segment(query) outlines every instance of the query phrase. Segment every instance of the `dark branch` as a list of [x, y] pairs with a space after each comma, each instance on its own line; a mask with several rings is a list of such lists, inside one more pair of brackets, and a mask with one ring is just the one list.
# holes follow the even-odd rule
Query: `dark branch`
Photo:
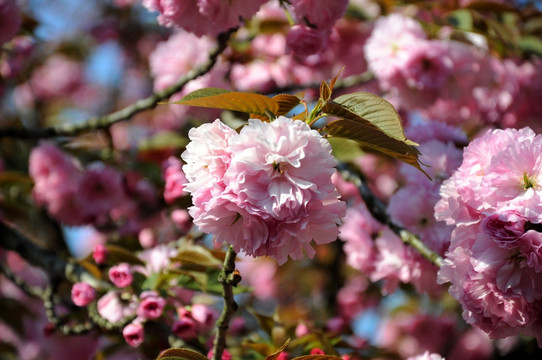
[[156, 107], [159, 102], [167, 99], [176, 93], [182, 90], [187, 83], [207, 73], [213, 68], [217, 61], [220, 54], [224, 51], [227, 46], [228, 40], [232, 33], [236, 31], [235, 27], [218, 35], [217, 41], [217, 45], [209, 54], [208, 60], [200, 66], [195, 68], [179, 79], [177, 83], [162, 91], [153, 94], [147, 98], [138, 101], [120, 110], [105, 116], [100, 116], [92, 117], [81, 123], [68, 123], [53, 127], [29, 129], [21, 128], [14, 128], [0, 129], [0, 138], [5, 137], [12, 137], [22, 139], [35, 139], [68, 136], [74, 136], [86, 132], [107, 128], [116, 123], [130, 119], [136, 114]]
[[98, 289], [106, 289], [111, 286], [103, 281], [96, 278], [80, 265], [76, 263], [69, 262], [64, 259], [59, 257], [56, 252], [44, 249], [36, 245], [24, 237], [15, 230], [0, 222], [0, 246], [5, 249], [15, 251], [31, 264], [42, 268], [50, 277], [50, 281], [55, 281], [59, 279], [66, 279], [72, 282], [76, 282], [83, 281]]
[[219, 276], [219, 280], [222, 284], [223, 290], [224, 305], [222, 313], [216, 324], [217, 328], [217, 334], [214, 341], [213, 352], [213, 360], [221, 360], [223, 352], [226, 348], [226, 336], [230, 321], [238, 307], [233, 295], [233, 289], [241, 280], [239, 273], [235, 269], [235, 263], [236, 253], [230, 245], [227, 251], [222, 270]]
[[386, 205], [380, 199], [376, 197], [370, 189], [364, 176], [360, 172], [355, 170], [349, 165], [345, 163], [339, 163], [337, 167], [344, 179], [353, 183], [357, 186], [358, 190], [368, 209], [376, 220], [386, 225], [396, 234], [400, 237], [403, 242], [417, 250], [422, 256], [430, 261], [441, 268], [443, 260], [439, 254], [431, 250], [415, 235], [394, 223], [388, 215]]

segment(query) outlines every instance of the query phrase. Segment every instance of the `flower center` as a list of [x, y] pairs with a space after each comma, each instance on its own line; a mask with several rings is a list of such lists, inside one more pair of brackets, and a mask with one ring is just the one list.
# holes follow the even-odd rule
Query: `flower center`
[[525, 172], [524, 171], [523, 178], [523, 186], [524, 190], [526, 190], [530, 188], [534, 188], [537, 187], [537, 182], [535, 177], [529, 177], [529, 175]]

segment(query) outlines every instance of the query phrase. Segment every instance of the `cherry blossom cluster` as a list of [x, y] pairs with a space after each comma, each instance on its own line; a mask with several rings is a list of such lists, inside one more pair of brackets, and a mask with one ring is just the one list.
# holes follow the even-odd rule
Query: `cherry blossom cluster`
[[542, 160], [540, 156], [542, 148], [542, 135], [536, 135], [530, 128], [520, 129], [490, 130], [470, 143], [464, 151], [462, 164], [450, 179], [446, 180], [441, 188], [441, 198], [435, 208], [435, 215], [437, 219], [455, 226], [451, 238], [451, 243], [438, 278], [441, 283], [451, 282], [450, 293], [463, 305], [463, 316], [468, 323], [480, 328], [495, 339], [517, 334], [523, 334], [535, 337], [542, 344], [541, 330], [542, 286], [540, 274], [542, 261], [542, 237], [541, 233], [542, 211]]
[[186, 164], [183, 169], [188, 181], [184, 189], [191, 194], [193, 205], [189, 210], [195, 224], [203, 231], [214, 235], [217, 242], [231, 244], [237, 252], [241, 251], [251, 256], [272, 256], [282, 265], [289, 258], [302, 259], [305, 251], [310, 258], [316, 253], [311, 245], [312, 239], [317, 244], [324, 244], [336, 240], [338, 233], [338, 226], [345, 210], [345, 204], [338, 199], [338, 194], [331, 180], [335, 164], [329, 143], [316, 131], [303, 122], [285, 117], [280, 117], [271, 122], [250, 119], [248, 125], [242, 128], [239, 134], [218, 120], [190, 130], [189, 135], [191, 141], [182, 156]]
[[63, 224], [70, 225], [83, 225], [87, 224], [104, 225], [112, 221], [119, 221], [127, 232], [139, 231], [140, 225], [137, 220], [141, 205], [144, 201], [148, 207], [156, 203], [155, 188], [149, 181], [136, 173], [130, 173], [122, 174], [114, 168], [99, 161], [93, 162], [84, 167], [73, 157], [62, 151], [51, 143], [45, 142], [33, 149], [29, 161], [29, 171], [34, 183], [33, 195], [37, 203], [46, 207], [50, 214]]
[[403, 110], [418, 110], [430, 119], [442, 121], [461, 126], [472, 127], [480, 124], [497, 123], [507, 127], [536, 126], [537, 121], [533, 114], [539, 113], [539, 108], [534, 99], [536, 92], [540, 90], [540, 68], [537, 64], [540, 60], [528, 61], [517, 61], [509, 59], [500, 59], [490, 53], [485, 39], [472, 34], [471, 43], [458, 41], [451, 39], [449, 29], [443, 27], [437, 38], [429, 39], [420, 22], [400, 13], [394, 13], [377, 20], [371, 33], [364, 46], [365, 55], [369, 68], [377, 77], [380, 87], [394, 104]]
[[163, 275], [170, 268], [175, 266], [169, 259], [175, 255], [175, 249], [170, 245], [162, 244], [140, 252], [136, 255], [145, 265], [136, 265], [124, 262], [114, 263], [105, 247], [98, 245], [92, 254], [96, 264], [106, 268], [109, 280], [113, 288], [99, 294], [92, 286], [85, 282], [74, 283], [71, 290], [71, 297], [74, 304], [81, 307], [85, 307], [96, 301], [96, 310], [100, 316], [112, 324], [122, 326], [122, 333], [126, 343], [133, 347], [139, 347], [145, 340], [145, 323], [150, 322], [163, 322], [168, 324], [172, 335], [185, 341], [191, 341], [202, 335], [208, 336], [213, 328], [218, 317], [218, 312], [207, 304], [192, 302], [193, 292], [185, 289], [173, 282], [167, 285], [167, 292], [176, 294], [173, 296], [164, 296], [166, 289], [151, 289], [143, 287], [141, 281], [135, 278], [143, 276], [146, 280], [150, 277]]

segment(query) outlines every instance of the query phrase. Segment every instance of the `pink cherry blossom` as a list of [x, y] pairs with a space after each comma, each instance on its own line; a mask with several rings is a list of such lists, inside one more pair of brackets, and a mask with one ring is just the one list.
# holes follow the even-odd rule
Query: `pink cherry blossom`
[[29, 172], [35, 183], [33, 191], [33, 195], [37, 203], [45, 205], [50, 214], [63, 223], [69, 225], [81, 225], [85, 223], [82, 209], [75, 196], [79, 187], [82, 176], [81, 170], [75, 160], [50, 143], [45, 142], [32, 150], [29, 160]]
[[96, 293], [95, 289], [87, 283], [83, 282], [79, 282], [73, 284], [71, 291], [71, 295], [72, 301], [75, 305], [83, 307], [88, 305], [95, 299]]
[[193, 339], [197, 337], [197, 323], [194, 319], [189, 311], [181, 307], [178, 311], [179, 315], [179, 319], [172, 324], [172, 332], [178, 337], [182, 339], [187, 340]]
[[47, 59], [43, 65], [34, 72], [30, 81], [31, 82], [32, 90], [36, 96], [42, 99], [49, 99], [57, 97], [72, 95], [82, 85], [84, 73], [82, 63], [63, 55], [53, 55]]
[[365, 46], [365, 56], [368, 62], [369, 69], [374, 72], [376, 77], [383, 80], [389, 80], [400, 72], [406, 61], [410, 56], [410, 49], [413, 44], [426, 39], [426, 35], [419, 23], [412, 19], [396, 13], [380, 18], [376, 21], [374, 29]]
[[126, 287], [131, 284], [133, 280], [133, 276], [131, 270], [130, 265], [126, 263], [122, 263], [112, 267], [109, 271], [109, 277], [112, 283], [116, 286], [120, 288]]
[[22, 22], [16, 0], [0, 0], [0, 46], [10, 40], [18, 31], [20, 27]]
[[338, 19], [342, 17], [348, 5], [348, 0], [342, 0], [336, 1], [330, 0], [292, 0], [291, 2], [299, 22], [303, 21], [305, 19], [312, 25], [316, 26], [319, 29], [330, 29]]
[[[222, 354], [221, 359], [222, 360], [231, 360], [233, 359], [231, 353], [226, 349], [225, 348]], [[210, 359], [214, 358], [213, 357], [213, 349], [212, 349], [208, 352], [207, 357]]]
[[184, 191], [183, 186], [186, 182], [186, 178], [182, 170], [182, 163], [179, 158], [174, 157], [170, 157], [163, 165], [163, 177], [165, 182], [164, 191], [164, 198], [167, 203], [171, 203], [176, 199], [185, 195], [186, 194]]
[[203, 333], [210, 331], [214, 327], [217, 320], [218, 320], [219, 314], [216, 310], [204, 304], [198, 303], [192, 305], [190, 310], [192, 318], [198, 323], [198, 332]]
[[140, 296], [141, 303], [140, 301], [137, 311], [138, 318], [150, 320], [159, 318], [162, 314], [166, 301], [155, 292], [153, 291], [144, 291]]
[[[313, 239], [318, 245], [335, 240], [338, 233], [337, 225], [345, 211], [345, 204], [338, 200], [339, 195], [331, 181], [335, 163], [329, 143], [305, 123], [284, 117], [280, 117], [269, 124], [252, 118], [239, 134], [227, 129], [218, 121], [190, 134], [191, 142], [182, 156], [187, 163], [183, 168], [189, 182], [184, 188], [192, 193], [194, 206], [189, 210], [194, 222], [203, 231], [214, 234], [217, 241], [231, 243], [237, 252], [242, 251], [251, 256], [272, 256], [282, 265], [289, 256], [294, 259], [302, 259], [304, 250], [311, 257], [316, 253], [310, 244]], [[211, 152], [217, 155], [209, 158]]]
[[97, 309], [100, 316], [112, 323], [116, 323], [128, 318], [136, 315], [137, 307], [137, 300], [134, 295], [128, 298], [122, 296], [120, 292], [112, 290], [108, 292], [99, 299], [97, 303]]
[[122, 203], [126, 198], [123, 185], [123, 180], [122, 175], [113, 168], [106, 165], [100, 162], [96, 162], [88, 165], [82, 176], [77, 194], [78, 201], [82, 204], [85, 217], [88, 221], [92, 221], [106, 215], [115, 207]]
[[102, 244], [97, 244], [95, 247], [92, 255], [94, 260], [97, 264], [104, 264], [107, 258], [107, 251], [104, 245]]
[[328, 31], [323, 31], [315, 29], [302, 25], [295, 25], [290, 28], [286, 39], [288, 47], [290, 48], [293, 53], [299, 56], [308, 56], [319, 52], [325, 48], [327, 44], [329, 35]]
[[155, 12], [159, 12], [158, 18], [158, 22], [162, 25], [170, 27], [175, 26], [182, 28], [199, 36], [207, 34], [211, 34], [215, 35], [220, 32], [239, 25], [241, 18], [249, 19], [259, 8], [264, 1], [262, 0], [235, 0], [226, 2], [215, 0], [144, 0], [143, 5], [149, 10]]
[[144, 339], [144, 330], [141, 324], [136, 322], [132, 322], [123, 328], [122, 333], [126, 342], [132, 347], [137, 347], [143, 343]]

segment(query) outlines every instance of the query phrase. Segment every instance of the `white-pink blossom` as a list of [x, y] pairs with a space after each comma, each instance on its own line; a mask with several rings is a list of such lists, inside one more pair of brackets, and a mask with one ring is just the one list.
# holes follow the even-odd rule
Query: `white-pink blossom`
[[190, 213], [201, 230], [215, 235], [217, 241], [231, 243], [236, 251], [242, 251], [251, 256], [272, 256], [282, 265], [289, 256], [294, 259], [302, 259], [304, 250], [311, 258], [315, 252], [311, 245], [312, 239], [318, 244], [327, 243], [336, 239], [338, 232], [337, 226], [345, 210], [345, 204], [338, 200], [339, 195], [331, 181], [335, 164], [329, 143], [317, 132], [301, 121], [294, 121], [285, 117], [280, 117], [269, 123], [254, 119], [237, 134], [218, 121], [190, 131], [191, 142], [182, 156], [187, 163], [183, 168], [188, 180], [185, 189], [192, 194], [194, 206], [190, 208]]
[[250, 19], [258, 10], [265, 0], [232, 0], [228, 1], [212, 0], [144, 0], [142, 5], [150, 11], [158, 12], [158, 22], [162, 25], [170, 27], [174, 26], [182, 28], [199, 36], [210, 34], [215, 35], [230, 28], [240, 25], [240, 18]]
[[437, 218], [455, 226], [452, 235], [450, 248], [439, 274], [439, 283], [451, 282], [450, 292], [463, 306], [463, 316], [467, 322], [483, 330], [493, 339], [520, 334], [536, 337], [539, 344], [542, 344], [540, 315], [542, 308], [542, 280], [539, 275], [542, 270], [542, 235], [539, 230], [542, 222], [541, 188], [542, 172], [542, 137], [528, 128], [520, 129], [490, 130], [474, 141], [465, 149], [463, 163], [450, 179], [446, 180], [441, 189], [441, 199], [435, 207]]
[[426, 35], [419, 23], [413, 19], [396, 13], [380, 18], [376, 21], [375, 26], [371, 35], [364, 46], [365, 54], [370, 70], [374, 72], [375, 76], [379, 79], [386, 81], [397, 75], [410, 57], [410, 48], [416, 43], [426, 39]]

